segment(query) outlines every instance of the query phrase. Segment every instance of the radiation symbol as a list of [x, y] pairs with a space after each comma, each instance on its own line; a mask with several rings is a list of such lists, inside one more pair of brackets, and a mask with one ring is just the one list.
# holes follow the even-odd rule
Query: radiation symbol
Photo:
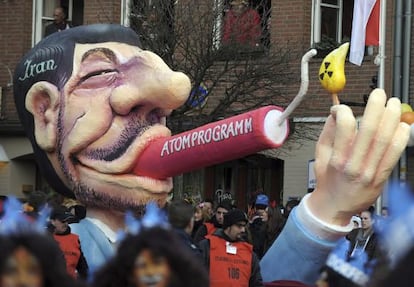
[[325, 62], [324, 64], [325, 68], [324, 72], [319, 75], [320, 80], [323, 81], [324, 77], [325, 73], [326, 74], [331, 78], [332, 78], [333, 72], [334, 71], [328, 70], [328, 69], [331, 63], [329, 62]]

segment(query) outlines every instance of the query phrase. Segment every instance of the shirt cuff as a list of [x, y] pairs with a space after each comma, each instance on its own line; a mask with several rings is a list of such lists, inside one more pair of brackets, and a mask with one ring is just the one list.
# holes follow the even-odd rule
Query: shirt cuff
[[298, 219], [304, 228], [309, 231], [313, 235], [321, 240], [332, 241], [336, 241], [342, 237], [346, 235], [352, 230], [354, 225], [352, 221], [346, 226], [335, 225], [323, 221], [315, 216], [311, 211], [308, 206], [307, 201], [310, 195], [309, 193], [304, 196], [296, 210], [296, 214]]

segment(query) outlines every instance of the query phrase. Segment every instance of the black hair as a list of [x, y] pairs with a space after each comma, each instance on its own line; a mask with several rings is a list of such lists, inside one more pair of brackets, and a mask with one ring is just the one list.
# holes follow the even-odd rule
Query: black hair
[[[412, 286], [414, 279], [414, 275], [412, 267], [414, 260], [414, 248], [412, 247], [401, 260], [398, 261], [394, 268], [391, 268], [387, 265], [381, 265], [376, 268], [368, 285], [368, 286], [373, 287], [392, 287], [396, 286], [401, 287], [407, 287]], [[395, 244], [399, 244], [396, 241]]]
[[22, 234], [0, 235], [0, 277], [5, 270], [7, 259], [12, 255], [14, 251], [20, 247], [23, 247], [39, 260], [42, 269], [42, 273], [44, 281], [44, 287], [52, 287], [59, 286], [63, 287], [84, 286], [82, 282], [77, 282], [67, 273], [65, 260], [63, 254], [55, 240], [52, 237], [45, 234], [31, 233], [20, 233]]
[[262, 204], [255, 204], [255, 208], [258, 210], [261, 209], [259, 210], [264, 210], [269, 206]]
[[300, 200], [298, 199], [289, 199], [286, 204], [284, 210], [284, 215], [287, 219], [289, 215], [293, 208], [300, 204]]
[[171, 202], [170, 202], [168, 206], [168, 219], [171, 225], [172, 226], [179, 229], [184, 229], [190, 222], [194, 215], [195, 208], [189, 203], [184, 200], [175, 200]]
[[172, 231], [157, 227], [142, 230], [138, 235], [129, 235], [122, 241], [115, 256], [96, 273], [92, 287], [121, 287], [134, 286], [131, 278], [136, 258], [143, 250], [150, 250], [153, 255], [165, 257], [172, 271], [173, 277], [168, 287], [209, 287], [208, 273], [201, 261], [182, 245], [182, 243]]
[[375, 206], [370, 206], [366, 211], [370, 212], [372, 217], [374, 217], [375, 213]]
[[212, 206], [214, 206], [214, 200], [210, 198], [207, 198], [202, 201], [205, 202], [211, 203]]
[[219, 203], [218, 204], [215, 210], [217, 211], [218, 208], [223, 208], [227, 210], [228, 211], [232, 210], [232, 206], [231, 201], [227, 200], [224, 200]]
[[73, 191], [69, 189], [58, 176], [43, 150], [38, 146], [34, 134], [34, 122], [32, 114], [26, 110], [25, 101], [28, 92], [35, 83], [42, 81], [48, 82], [56, 86], [61, 93], [66, 83], [71, 76], [73, 68], [73, 61], [74, 51], [76, 44], [115, 42], [125, 43], [134, 46], [141, 47], [141, 43], [138, 35], [131, 29], [120, 25], [110, 24], [94, 24], [67, 29], [58, 33], [54, 33], [42, 40], [28, 52], [16, 66], [13, 83], [14, 94], [14, 98], [18, 114], [27, 135], [32, 145], [39, 169], [52, 187], [58, 192], [69, 197], [74, 197]]

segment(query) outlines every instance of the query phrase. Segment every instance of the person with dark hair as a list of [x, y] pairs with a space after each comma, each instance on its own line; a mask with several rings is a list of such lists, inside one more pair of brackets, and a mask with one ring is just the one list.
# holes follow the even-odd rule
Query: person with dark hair
[[83, 205], [79, 203], [80, 202], [76, 200], [71, 198], [66, 198], [61, 205], [65, 207], [66, 207], [67, 211], [68, 211], [74, 215], [74, 218], [68, 223], [80, 223], [78, 222], [86, 217], [86, 207]]
[[204, 206], [206, 203], [207, 202], [203, 202], [201, 203], [200, 203], [195, 206], [194, 215], [194, 223], [193, 230], [191, 236], [194, 239], [197, 232], [200, 227], [209, 220], [211, 219], [211, 217], [208, 212], [208, 210], [204, 208]]
[[370, 207], [366, 210], [368, 211], [372, 214], [374, 215], [375, 213], [375, 207], [376, 206], [373, 205], [369, 206]]
[[411, 287], [414, 281], [413, 265], [414, 263], [414, 247], [411, 241], [411, 246], [402, 257], [395, 265], [390, 271], [386, 265], [385, 267], [381, 266], [377, 267], [373, 272], [371, 280], [367, 286], [370, 287], [396, 287], [394, 286], [403, 287]]
[[230, 9], [226, 12], [224, 17], [223, 38], [223, 45], [240, 45], [248, 47], [254, 47], [259, 46], [262, 32], [260, 23], [261, 21], [259, 13], [254, 9], [249, 6], [249, 2], [246, 0], [232, 0], [230, 3]]
[[64, 8], [62, 7], [58, 7], [54, 9], [54, 15], [53, 13], [54, 22], [46, 26], [45, 31], [45, 37], [53, 33], [62, 31], [70, 28], [70, 26], [68, 22], [67, 21], [67, 15]]
[[23, 204], [23, 209], [26, 215], [33, 220], [37, 218], [39, 210], [40, 210], [45, 206], [47, 201], [47, 194], [39, 190], [36, 190], [32, 192], [27, 196], [27, 201]]
[[210, 220], [214, 213], [214, 201], [211, 199], [207, 198], [201, 203], [203, 208], [208, 216]]
[[381, 208], [381, 216], [385, 218], [389, 216], [389, 214], [388, 207], [384, 206]]
[[265, 221], [263, 220], [264, 214], [269, 205], [269, 199], [267, 195], [263, 194], [258, 194], [254, 203], [253, 212], [252, 216], [249, 221], [249, 231], [250, 233], [254, 251], [260, 259], [263, 255], [265, 237], [266, 233], [264, 230]]
[[79, 236], [72, 233], [69, 223], [76, 217], [62, 206], [53, 209], [50, 218], [50, 228], [54, 238], [58, 244], [64, 255], [68, 272], [72, 277], [76, 278], [80, 278], [86, 280], [88, 276], [88, 266], [84, 256], [80, 245]]
[[378, 257], [380, 250], [378, 242], [377, 233], [375, 232], [374, 225], [375, 221], [374, 216], [374, 209], [368, 209], [360, 213], [362, 227], [354, 229], [345, 237], [350, 241], [350, 248], [348, 252], [349, 257], [354, 255], [354, 254], [362, 252], [366, 252], [370, 260]]
[[292, 198], [294, 199], [289, 199], [286, 204], [284, 210], [283, 215], [286, 217], [284, 218], [288, 218], [292, 209], [298, 205], [299, 205], [300, 201], [300, 199]]
[[47, 211], [43, 210], [39, 212], [39, 216], [33, 220], [29, 220], [22, 212], [22, 205], [20, 201], [14, 197], [8, 197], [4, 204], [5, 213], [0, 224], [0, 287], [17, 286], [48, 287], [53, 287], [57, 286], [68, 287], [84, 286], [83, 282], [75, 280], [67, 273], [65, 259], [57, 243], [46, 231], [46, 220], [48, 215]]
[[363, 250], [361, 253], [349, 256], [348, 252], [349, 248], [349, 242], [345, 239], [339, 240], [337, 245], [328, 257], [324, 266], [322, 269], [321, 274], [315, 285], [321, 287], [363, 287], [367, 286], [375, 266], [374, 262], [370, 260]]
[[263, 286], [262, 278], [260, 272], [259, 260], [253, 250], [253, 246], [243, 240], [248, 222], [247, 216], [242, 210], [234, 209], [224, 215], [224, 219], [222, 228], [218, 229], [212, 234], [206, 236], [206, 239], [202, 240], [199, 245], [203, 253], [204, 262], [209, 271], [210, 283], [210, 287], [219, 286], [241, 286], [258, 287]]
[[201, 251], [191, 237], [191, 235], [194, 225], [194, 207], [189, 203], [184, 200], [174, 200], [168, 204], [168, 220], [174, 231], [181, 240], [186, 247], [190, 250], [197, 256], [201, 257]]
[[71, 212], [75, 217], [72, 223], [78, 223], [83, 219], [86, 217], [86, 207], [82, 205], [78, 204], [74, 205], [69, 207], [69, 212]]
[[4, 287], [11, 286], [55, 287], [56, 286], [67, 287], [84, 286], [83, 282], [78, 282], [68, 275], [64, 258], [57, 244], [51, 237], [44, 235], [29, 232], [31, 233], [24, 233], [5, 236], [0, 234], [0, 286]]
[[368, 287], [408, 287], [413, 285], [414, 279], [413, 267], [414, 261], [414, 235], [412, 227], [414, 223], [414, 195], [412, 187], [407, 182], [401, 181], [391, 181], [384, 195], [388, 199], [390, 215], [383, 219], [383, 224], [379, 229], [376, 223], [374, 227], [378, 235], [378, 244], [381, 249], [380, 257], [376, 259], [377, 263], [373, 272]]
[[282, 214], [279, 207], [275, 207], [269, 206], [265, 211], [262, 219], [264, 223], [263, 229], [264, 235], [264, 241], [263, 246], [262, 255], [264, 255], [274, 242], [282, 231], [285, 225], [286, 220]]
[[52, 34], [41, 41], [25, 55], [15, 69], [14, 82], [14, 94], [17, 111], [30, 141], [40, 170], [53, 188], [67, 197], [74, 197], [87, 207], [87, 214], [85, 219], [72, 226], [72, 231], [80, 236], [81, 244], [90, 269], [94, 270], [112, 256], [117, 230], [123, 227], [125, 210], [141, 210], [149, 200], [164, 205], [172, 188], [172, 178], [154, 179], [132, 173], [137, 158], [148, 143], [148, 139], [167, 135], [171, 133], [165, 126], [165, 118], [171, 111], [184, 103], [190, 91], [190, 79], [182, 73], [173, 71], [154, 53], [142, 50], [139, 36], [131, 29], [120, 25], [97, 24], [86, 26], [80, 26]]
[[97, 272], [92, 286], [97, 287], [144, 287], [148, 286], [171, 287], [209, 287], [209, 281], [208, 274], [201, 261], [197, 260], [189, 250], [185, 248], [175, 234], [169, 230], [160, 227], [144, 228], [138, 235], [128, 235], [120, 244], [115, 256]]
[[194, 237], [194, 241], [197, 243], [206, 238], [207, 235], [214, 233], [217, 229], [222, 227], [224, 218], [224, 215], [229, 212], [232, 208], [230, 202], [226, 201], [222, 201], [222, 202], [218, 204], [215, 210], [213, 217], [207, 222], [200, 226], [197, 232]]

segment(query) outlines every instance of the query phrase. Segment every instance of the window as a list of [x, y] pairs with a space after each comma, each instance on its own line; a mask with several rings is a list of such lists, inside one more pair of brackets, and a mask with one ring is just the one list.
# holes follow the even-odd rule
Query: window
[[241, 48], [256, 49], [262, 49], [270, 46], [270, 30], [271, 6], [271, 0], [216, 0], [216, 9], [221, 9], [222, 12], [220, 17], [217, 21], [217, 31], [220, 35], [215, 37], [220, 40], [220, 44], [215, 46], [226, 46], [230, 45], [235, 46], [240, 46]]
[[71, 26], [78, 26], [83, 24], [83, 19], [84, 1], [82, 0], [33, 0], [33, 20], [34, 18], [33, 28], [32, 45], [34, 45], [38, 42], [44, 37], [45, 27], [49, 24], [54, 20], [53, 16], [55, 7], [62, 7], [65, 11], [67, 16], [67, 20]]
[[329, 41], [332, 42], [341, 43], [349, 40], [351, 36], [351, 31], [354, 1], [352, 0], [312, 0], [313, 4], [312, 19], [312, 24], [313, 22], [311, 44]]
[[261, 26], [262, 30], [261, 35], [261, 44], [266, 47], [269, 47], [270, 43], [270, 35], [271, 13], [271, 1], [269, 0], [252, 0], [252, 7], [257, 10], [260, 16], [261, 20]]

